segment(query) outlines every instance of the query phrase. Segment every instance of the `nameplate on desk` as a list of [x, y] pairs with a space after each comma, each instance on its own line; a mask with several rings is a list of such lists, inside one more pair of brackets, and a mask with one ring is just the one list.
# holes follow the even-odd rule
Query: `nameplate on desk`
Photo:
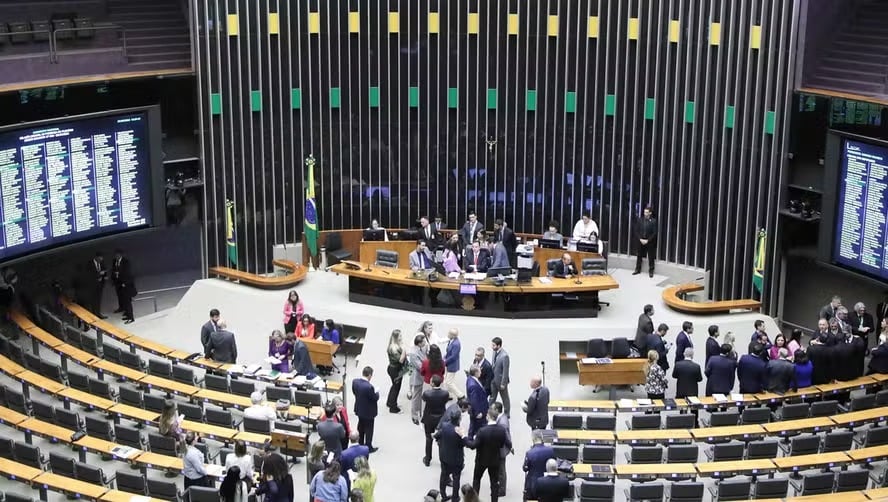
[[721, 403], [727, 402], [727, 397], [723, 394], [713, 394], [712, 397], [714, 398], [716, 402]]
[[688, 398], [687, 396], [688, 403], [689, 402], [693, 405], [699, 405], [701, 404], [701, 400], [698, 397], [694, 396], [689, 396]]
[[584, 364], [594, 365], [595, 364], [612, 364], [613, 360], [610, 358], [584, 358], [580, 360]]

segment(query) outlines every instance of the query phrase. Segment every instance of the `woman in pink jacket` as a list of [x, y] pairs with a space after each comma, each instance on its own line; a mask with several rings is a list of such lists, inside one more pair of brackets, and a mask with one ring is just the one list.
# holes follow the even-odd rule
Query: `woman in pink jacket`
[[284, 317], [283, 321], [285, 329], [285, 333], [291, 333], [295, 332], [297, 324], [301, 318], [304, 312], [304, 306], [300, 299], [298, 294], [295, 290], [291, 290], [285, 303], [283, 311]]

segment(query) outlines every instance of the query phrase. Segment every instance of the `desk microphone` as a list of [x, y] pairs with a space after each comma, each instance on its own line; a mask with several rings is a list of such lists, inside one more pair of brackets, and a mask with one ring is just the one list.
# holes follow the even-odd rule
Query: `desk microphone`
[[381, 272], [387, 275], [391, 275], [390, 274], [388, 271], [384, 270], [381, 269]]

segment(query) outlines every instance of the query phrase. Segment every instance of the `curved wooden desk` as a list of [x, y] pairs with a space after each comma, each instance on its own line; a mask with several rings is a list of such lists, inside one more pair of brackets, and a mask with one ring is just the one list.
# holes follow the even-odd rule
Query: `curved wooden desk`
[[243, 284], [263, 289], [282, 289], [294, 286], [304, 280], [307, 274], [307, 268], [288, 260], [275, 259], [273, 264], [288, 271], [285, 275], [267, 277], [227, 267], [209, 267], [209, 275], [213, 275]]
[[694, 283], [688, 283], [680, 285], [668, 287], [662, 293], [662, 298], [664, 302], [668, 306], [674, 310], [681, 312], [704, 315], [721, 313], [737, 309], [759, 310], [761, 307], [761, 302], [753, 299], [746, 299], [706, 302], [695, 302], [683, 299], [684, 294], [703, 290], [704, 286]]

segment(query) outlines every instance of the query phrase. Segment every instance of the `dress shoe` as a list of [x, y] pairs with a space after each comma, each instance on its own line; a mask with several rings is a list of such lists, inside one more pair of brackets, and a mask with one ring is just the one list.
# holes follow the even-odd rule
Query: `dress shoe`
[[114, 313], [122, 313], [123, 311], [123, 309], [121, 308], [117, 308], [119, 309], [114, 310]]
[[414, 425], [419, 425], [420, 423], [418, 419], [414, 417], [413, 419], [412, 417], [412, 423], [413, 421]]
[[103, 319], [103, 320], [108, 318], [109, 317], [101, 314], [100, 313], [97, 317], [101, 319]]
[[380, 449], [377, 447], [370, 447], [369, 450], [370, 453], [374, 453], [378, 451]]
[[649, 272], [649, 277], [653, 278], [654, 276], [654, 272], [652, 271]]
[[134, 319], [130, 318], [124, 320], [124, 324], [129, 324], [134, 322]]
[[430, 459], [426, 457], [424, 457], [423, 460], [423, 464], [427, 467], [431, 466], [430, 465]]
[[639, 275], [641, 273], [640, 270], [635, 270], [632, 275]]

